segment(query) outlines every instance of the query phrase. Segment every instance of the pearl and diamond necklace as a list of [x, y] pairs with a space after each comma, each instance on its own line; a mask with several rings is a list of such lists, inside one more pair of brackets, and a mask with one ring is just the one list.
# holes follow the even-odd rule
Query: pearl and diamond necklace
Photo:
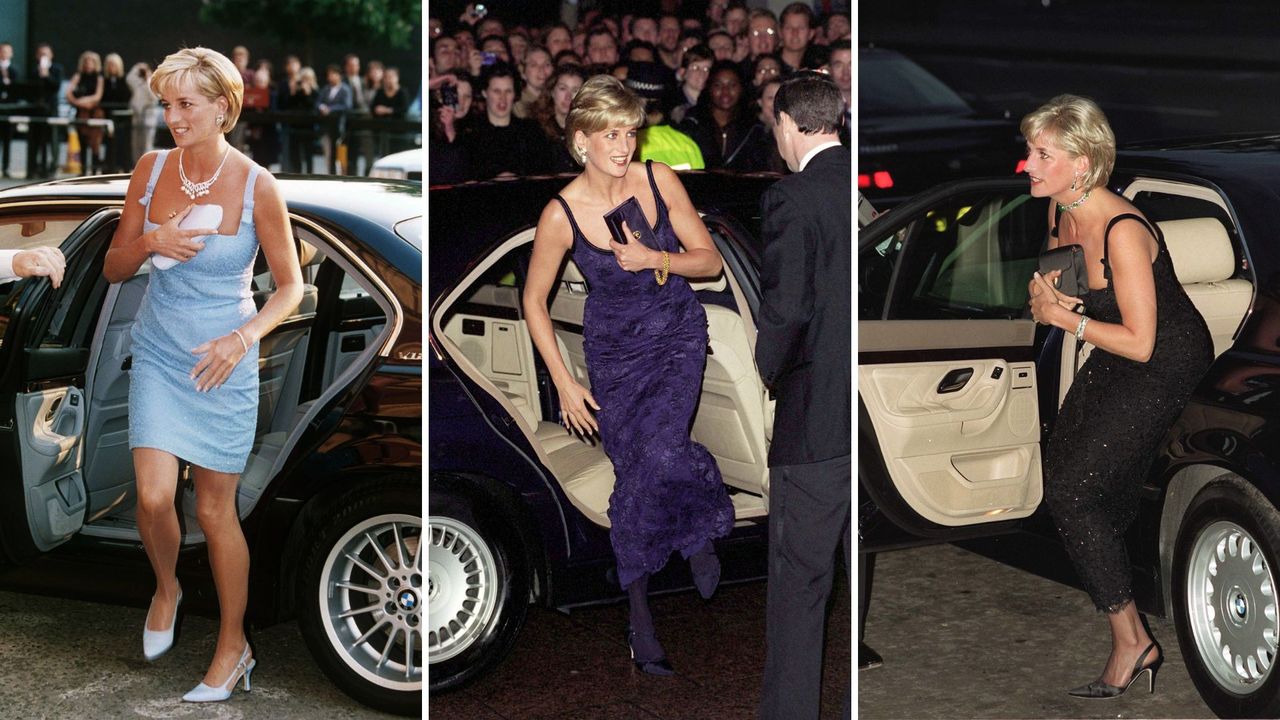
[[211, 186], [217, 181], [229, 155], [230, 148], [228, 146], [219, 165], [210, 179], [199, 183], [192, 182], [186, 175], [183, 165], [183, 149], [179, 153], [178, 163], [180, 179], [183, 191], [192, 200], [209, 194]]

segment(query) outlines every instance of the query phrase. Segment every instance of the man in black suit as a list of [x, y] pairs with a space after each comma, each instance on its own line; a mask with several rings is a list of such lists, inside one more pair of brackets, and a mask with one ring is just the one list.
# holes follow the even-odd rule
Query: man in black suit
[[[50, 44], [42, 43], [37, 46], [36, 54], [37, 62], [32, 80], [37, 86], [36, 103], [42, 106], [45, 117], [55, 117], [58, 113], [58, 98], [63, 78], [63, 69], [60, 64], [53, 62], [53, 52]], [[30, 142], [35, 146], [34, 157], [34, 167], [28, 168], [28, 178], [56, 175], [58, 162], [59, 146], [55, 139], [52, 127], [44, 122], [33, 122], [29, 132]]]
[[[18, 99], [17, 87], [21, 82], [20, 76], [12, 61], [13, 55], [13, 46], [8, 42], [0, 42], [0, 103], [16, 103]], [[7, 117], [0, 117], [0, 174], [7, 178], [9, 174], [11, 142], [13, 133], [13, 125], [9, 122]]]
[[[769, 569], [767, 607], [767, 648], [761, 718], [794, 720], [817, 719], [819, 711], [826, 608], [835, 569], [835, 553], [842, 545], [847, 568], [851, 558], [850, 514], [851, 466], [851, 270], [852, 220], [851, 154], [837, 139], [843, 105], [840, 89], [823, 74], [804, 72], [784, 81], [774, 100], [774, 137], [781, 155], [794, 174], [779, 180], [762, 197], [764, 252], [756, 359], [762, 377], [777, 399], [770, 457]], [[845, 717], [851, 706], [846, 691]]]

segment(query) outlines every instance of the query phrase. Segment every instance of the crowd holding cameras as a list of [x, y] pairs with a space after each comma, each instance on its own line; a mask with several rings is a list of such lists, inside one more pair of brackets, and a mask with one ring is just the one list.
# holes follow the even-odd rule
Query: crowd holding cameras
[[[252, 60], [248, 48], [239, 45], [229, 53], [244, 81], [244, 111], [229, 140], [261, 165], [285, 172], [368, 174], [376, 157], [417, 146], [421, 135], [414, 110], [418, 101], [401, 85], [399, 69], [373, 59], [363, 66], [355, 53], [323, 68], [323, 80], [296, 55], [286, 55], [278, 76], [270, 59]], [[158, 100], [150, 86], [152, 67], [138, 61], [126, 72], [121, 54], [84, 51], [70, 74], [55, 60], [50, 44], [38, 44], [29, 72], [13, 59], [13, 45], [0, 40], [0, 169], [7, 178], [11, 171], [11, 148], [23, 125], [29, 147], [26, 177], [50, 177], [61, 171], [77, 173], [128, 172], [146, 151], [172, 145]], [[67, 148], [65, 166], [60, 164], [64, 144]], [[312, 162], [317, 155], [324, 157], [323, 165]]]
[[840, 137], [848, 144], [852, 60], [850, 15], [838, 11], [819, 16], [808, 3], [790, 3], [779, 16], [764, 8], [748, 9], [743, 2], [711, 1], [702, 14], [683, 8], [684, 3], [663, 3], [675, 11], [653, 16], [639, 14], [607, 15], [590, 9], [574, 27], [561, 23], [532, 27], [480, 12], [472, 5], [453, 23], [436, 18], [429, 19], [429, 181], [439, 184], [513, 176], [575, 172], [580, 168], [565, 142], [564, 123], [575, 93], [590, 76], [611, 73], [647, 102], [647, 119], [638, 141], [639, 160], [655, 159], [677, 168], [787, 172], [774, 143], [772, 98], [783, 79], [795, 70], [810, 69], [829, 73], [844, 94], [846, 122]]

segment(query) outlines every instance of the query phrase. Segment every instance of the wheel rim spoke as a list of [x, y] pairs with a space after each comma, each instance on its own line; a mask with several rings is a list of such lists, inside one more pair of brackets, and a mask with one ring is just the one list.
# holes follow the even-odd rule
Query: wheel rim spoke
[[370, 533], [366, 532], [365, 537], [369, 545], [383, 564], [386, 569], [386, 575], [389, 576], [395, 572], [398, 568], [399, 564], [394, 562], [386, 554], [378, 541]]
[[375, 603], [375, 604], [361, 608], [349, 610], [338, 615], [338, 619], [345, 619], [359, 615], [376, 611], [380, 609], [383, 605]]
[[356, 584], [344, 581], [334, 582], [334, 586], [340, 588], [360, 593], [371, 596], [377, 596], [380, 592], [380, 588], [376, 586], [371, 587]]
[[353, 563], [358, 566], [370, 575], [384, 580], [387, 576], [379, 573], [364, 562], [358, 557], [349, 552], [344, 555]]

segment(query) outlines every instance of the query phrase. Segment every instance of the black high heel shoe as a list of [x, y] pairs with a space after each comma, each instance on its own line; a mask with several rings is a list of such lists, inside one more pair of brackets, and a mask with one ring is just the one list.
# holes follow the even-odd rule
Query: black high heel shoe
[[1152, 641], [1140, 656], [1134, 666], [1129, 682], [1123, 686], [1115, 686], [1104, 682], [1100, 679], [1068, 691], [1070, 696], [1092, 699], [1108, 699], [1120, 696], [1143, 674], [1147, 674], [1149, 683], [1149, 693], [1154, 693], [1154, 678], [1164, 659], [1163, 653], [1152, 663], [1144, 667], [1144, 662], [1153, 649], [1157, 649], [1157, 643]]
[[[636, 633], [629, 627], [627, 631], [627, 640], [632, 660], [636, 668], [647, 674], [662, 676], [672, 676], [676, 674], [673, 668], [665, 656], [652, 660], [637, 659], [636, 655], [635, 642]], [[656, 635], [651, 637], [656, 645]]]

